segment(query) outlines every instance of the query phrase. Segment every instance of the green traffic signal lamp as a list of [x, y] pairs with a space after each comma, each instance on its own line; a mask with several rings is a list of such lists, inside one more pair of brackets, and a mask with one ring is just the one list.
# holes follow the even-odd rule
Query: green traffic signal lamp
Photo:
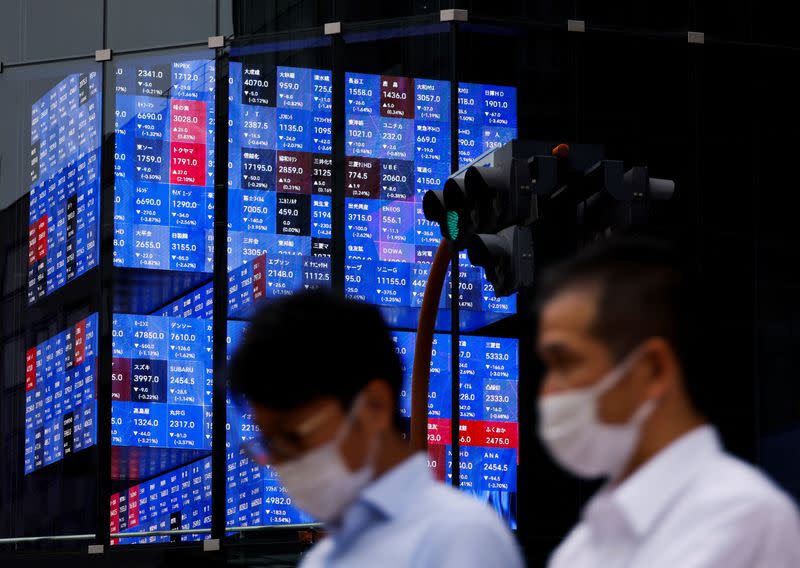
[[458, 212], [447, 209], [442, 190], [428, 190], [423, 197], [423, 212], [426, 219], [438, 224], [443, 237], [449, 241], [456, 241], [459, 235], [458, 216]]

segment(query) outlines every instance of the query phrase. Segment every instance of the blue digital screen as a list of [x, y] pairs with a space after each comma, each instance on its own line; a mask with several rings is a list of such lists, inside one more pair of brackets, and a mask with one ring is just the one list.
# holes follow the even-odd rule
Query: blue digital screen
[[[112, 367], [112, 445], [127, 446], [192, 449], [211, 449], [211, 412], [213, 391], [212, 340], [212, 320], [203, 317], [115, 314], [113, 320]], [[200, 305], [206, 307], [205, 292], [200, 290]], [[197, 312], [190, 307], [193, 316]]]
[[[251, 461], [241, 448], [242, 442], [250, 439], [258, 434], [258, 430], [248, 410], [240, 408], [229, 400], [227, 411], [226, 449], [227, 463], [226, 486], [226, 526], [233, 527], [308, 523], [313, 521], [308, 515], [294, 506], [290, 497], [282, 486], [276, 474], [268, 467], [262, 467]], [[240, 342], [247, 325], [245, 322], [229, 321], [227, 342], [229, 358]]]
[[94, 267], [98, 262], [100, 130], [101, 108], [101, 78], [97, 71], [68, 75], [31, 106], [31, 172], [28, 248], [28, 303], [32, 304]]
[[[345, 293], [350, 298], [388, 307], [420, 307], [431, 263], [441, 238], [438, 226], [426, 220], [422, 210], [422, 199], [426, 191], [441, 188], [451, 172], [450, 82], [393, 76], [347, 73], [345, 89], [345, 209], [346, 258], [345, 263]], [[516, 309], [515, 297], [497, 298], [479, 268], [471, 266], [463, 254], [460, 266], [459, 299], [461, 309], [500, 313], [514, 313]], [[487, 100], [485, 93], [504, 92], [502, 119], [486, 116], [479, 123], [494, 120], [515, 123], [515, 92], [513, 88], [481, 85], [481, 105]], [[459, 117], [478, 113], [477, 109], [463, 105], [459, 95]], [[441, 295], [440, 308], [447, 307], [450, 293]], [[459, 128], [459, 149], [465, 136], [473, 134]], [[511, 129], [495, 131], [505, 136], [511, 135]], [[450, 291], [449, 274], [445, 288]]]
[[262, 298], [289, 294], [299, 289], [330, 286], [332, 221], [332, 80], [330, 71], [292, 67], [267, 67], [257, 64], [230, 62], [229, 169], [228, 264], [230, 287], [241, 294], [241, 298], [231, 305], [231, 316], [242, 315], [247, 303]]
[[25, 432], [24, 471], [26, 475], [96, 444], [96, 399], [95, 395], [98, 318], [96, 313], [26, 351]]
[[115, 66], [115, 149], [114, 266], [124, 267], [199, 272], [211, 272], [213, 267], [214, 153], [215, 108], [214, 101], [215, 69], [213, 61], [194, 60], [173, 62], [121, 65]]
[[459, 131], [458, 148], [459, 167], [464, 167], [479, 157], [483, 152], [497, 148], [517, 137], [516, 104], [516, 88], [512, 87], [467, 83], [458, 83], [458, 127]]
[[[211, 525], [211, 505], [212, 477], [211, 458], [208, 457], [186, 465], [170, 472], [137, 484], [111, 496], [110, 503], [110, 530], [112, 534], [171, 530], [208, 529]], [[194, 541], [209, 538], [209, 534], [185, 534], [168, 536], [124, 537], [112, 538], [111, 544], [138, 544], [177, 541]]]
[[[493, 506], [512, 528], [516, 528], [516, 490], [519, 441], [518, 429], [518, 339], [461, 336], [459, 346], [460, 466], [460, 486]], [[429, 465], [439, 479], [452, 481], [452, 460], [451, 429], [452, 409], [451, 336], [436, 334], [433, 340], [428, 401], [429, 429], [428, 433]], [[411, 374], [416, 333], [411, 332], [392, 332], [396, 350], [403, 363], [404, 382], [401, 392], [400, 409], [402, 417], [410, 417], [411, 399]]]
[[158, 310], [154, 315], [173, 317], [200, 318], [211, 320], [213, 316], [213, 286], [211, 282], [191, 292]]

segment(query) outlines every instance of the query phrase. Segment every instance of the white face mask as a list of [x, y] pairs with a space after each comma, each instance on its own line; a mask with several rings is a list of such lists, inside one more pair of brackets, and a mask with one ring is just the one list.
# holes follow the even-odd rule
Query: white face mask
[[271, 466], [276, 471], [294, 504], [317, 520], [324, 522], [330, 522], [338, 519], [344, 511], [357, 497], [360, 492], [374, 477], [374, 455], [377, 447], [374, 443], [364, 466], [356, 471], [350, 471], [344, 461], [339, 449], [352, 421], [350, 416], [342, 425], [334, 439], [295, 459]]
[[619, 424], [602, 423], [597, 416], [597, 404], [600, 397], [623, 379], [637, 358], [638, 353], [634, 351], [597, 383], [591, 387], [542, 396], [538, 400], [540, 438], [552, 456], [562, 467], [579, 476], [588, 478], [606, 476], [613, 478], [620, 474], [629, 461], [638, 441], [642, 425], [655, 408], [655, 400], [648, 400], [639, 407], [627, 423]]

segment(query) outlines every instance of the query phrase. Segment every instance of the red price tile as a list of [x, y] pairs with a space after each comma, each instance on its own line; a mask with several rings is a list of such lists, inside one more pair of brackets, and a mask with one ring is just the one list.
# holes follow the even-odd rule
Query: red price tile
[[36, 347], [26, 350], [26, 392], [35, 389], [36, 385]]
[[428, 423], [428, 443], [429, 447], [433, 445], [447, 445], [451, 443], [451, 419], [433, 418], [429, 418]]
[[176, 99], [171, 101], [171, 141], [206, 145], [206, 103], [200, 101], [184, 100]]
[[75, 326], [74, 339], [74, 365], [76, 366], [83, 363], [85, 359], [85, 328], [86, 324], [84, 319]]
[[36, 223], [36, 260], [40, 260], [46, 258], [48, 250], [48, 240], [47, 236], [48, 228], [48, 217], [45, 215], [40, 218]]
[[170, 183], [186, 185], [201, 186], [205, 186], [205, 174], [206, 146], [202, 144], [172, 142], [170, 150]]
[[266, 254], [258, 256], [252, 260], [252, 274], [253, 298], [255, 302], [266, 295]]

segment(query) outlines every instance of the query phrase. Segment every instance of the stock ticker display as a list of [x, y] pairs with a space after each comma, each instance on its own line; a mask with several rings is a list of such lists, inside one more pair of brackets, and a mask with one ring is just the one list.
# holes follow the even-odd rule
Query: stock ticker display
[[[233, 404], [228, 399], [227, 404], [226, 445], [226, 527], [241, 527], [265, 525], [298, 524], [314, 522], [307, 514], [295, 507], [276, 475], [270, 468], [257, 465], [246, 455], [241, 447], [242, 442], [253, 438], [259, 433], [248, 410]], [[247, 324], [239, 321], [229, 321], [227, 335], [228, 357], [232, 355], [240, 342]]]
[[215, 66], [213, 61], [195, 60], [166, 63], [122, 65], [115, 69], [115, 120], [114, 265], [122, 267], [200, 272], [212, 272], [213, 262], [215, 83]]
[[[470, 336], [461, 338], [460, 367], [461, 457], [461, 487], [491, 505], [511, 526], [515, 526], [516, 471], [518, 460], [517, 392], [518, 369], [516, 340]], [[210, 457], [136, 485], [112, 497], [112, 531], [117, 532], [210, 527]], [[241, 448], [242, 443], [258, 434], [250, 413], [228, 400], [226, 434], [226, 525], [230, 528], [314, 522], [312, 518], [295, 507], [274, 472], [252, 462]], [[435, 335], [429, 398], [429, 464], [440, 480], [452, 479], [452, 455], [450, 435], [451, 405], [450, 336]], [[212, 287], [204, 286], [162, 310], [173, 318], [195, 318], [201, 321], [210, 316]], [[415, 333], [394, 331], [393, 338], [406, 370], [406, 380], [401, 395], [401, 414], [410, 416], [410, 379]], [[202, 535], [122, 537], [119, 544], [201, 539]], [[229, 357], [237, 346], [248, 323], [234, 320], [228, 322], [227, 344]], [[136, 420], [135, 415], [129, 414], [125, 421]]]
[[213, 386], [212, 363], [212, 320], [204, 317], [116, 314], [113, 319], [112, 400], [112, 444], [119, 446], [194, 449], [210, 449], [212, 434], [212, 402]]
[[[111, 534], [189, 529], [208, 529], [211, 525], [211, 483], [212, 479], [211, 458], [207, 457], [173, 471], [134, 485], [120, 492], [112, 494], [110, 501], [110, 530]], [[209, 536], [201, 533], [178, 535], [152, 535], [145, 537], [124, 536], [111, 539], [111, 545], [203, 540]]]
[[516, 89], [511, 87], [466, 83], [459, 83], [458, 90], [458, 155], [459, 167], [464, 167], [479, 157], [483, 152], [497, 148], [517, 137], [516, 108]]
[[34, 347], [26, 351], [25, 403], [25, 432], [24, 471], [26, 475], [34, 471], [70, 456], [95, 444], [96, 440], [96, 399], [95, 395], [98, 315], [94, 313], [76, 324]]
[[[424, 218], [421, 201], [426, 191], [441, 188], [451, 172], [450, 87], [449, 82], [394, 76], [347, 73], [345, 89], [345, 187], [346, 227], [345, 292], [348, 297], [384, 306], [420, 307], [430, 266], [441, 238], [438, 226]], [[502, 145], [516, 136], [515, 88], [461, 83], [458, 100], [459, 122], [458, 137], [459, 161], [467, 163], [486, 150]], [[461, 309], [513, 314], [516, 308], [515, 298], [497, 298], [479, 268], [471, 267], [463, 254], [460, 267], [459, 298]], [[443, 293], [440, 307], [446, 307], [447, 298]]]
[[[516, 528], [516, 503], [518, 452], [518, 340], [506, 338], [463, 336], [459, 339], [460, 472], [460, 487], [491, 505], [512, 528]], [[453, 461], [451, 433], [452, 407], [451, 336], [437, 333], [434, 337], [432, 353], [428, 411], [428, 441], [429, 465], [438, 479], [451, 482]], [[411, 399], [411, 374], [416, 333], [410, 332], [393, 332], [395, 347], [403, 362], [405, 382], [401, 391], [400, 411], [403, 417], [410, 417]]]
[[229, 124], [229, 167], [228, 267], [231, 290], [252, 290], [255, 299], [289, 294], [299, 289], [330, 285], [331, 275], [332, 200], [333, 186], [332, 149], [332, 79], [330, 71], [295, 67], [269, 67], [233, 61], [230, 65]]
[[[244, 319], [258, 300], [331, 284], [333, 166], [332, 151], [332, 75], [326, 70], [230, 62], [228, 189], [228, 315]], [[426, 190], [440, 188], [451, 172], [450, 85], [444, 81], [349, 73], [345, 76], [345, 272], [346, 296], [388, 307], [420, 307], [431, 260], [440, 240], [438, 227], [423, 218], [422, 197]], [[209, 273], [213, 272], [215, 63], [207, 60], [150, 61], [115, 65], [114, 267]], [[112, 533], [211, 527], [211, 459], [177, 450], [211, 450], [213, 377], [212, 350], [213, 287], [209, 282], [150, 314], [112, 314], [112, 446], [158, 449], [189, 463], [111, 495]], [[99, 73], [68, 75], [32, 106], [28, 300], [31, 304], [98, 264], [101, 85]], [[465, 335], [460, 341], [461, 487], [489, 503], [514, 527], [517, 456], [517, 341]], [[97, 313], [26, 352], [25, 469], [27, 474], [95, 444]], [[248, 412], [227, 400], [226, 449], [226, 527], [309, 523], [314, 520], [295, 507], [272, 470], [252, 464], [240, 446], [259, 432]], [[514, 88], [460, 83], [458, 90], [458, 163], [463, 164], [516, 137], [516, 94]], [[436, 335], [429, 398], [429, 463], [436, 476], [445, 481], [452, 477], [450, 335]], [[514, 313], [515, 298], [496, 299], [480, 271], [463, 259], [458, 296], [463, 310]], [[415, 333], [392, 333], [408, 370], [400, 406], [405, 417], [410, 411], [410, 375]], [[118, 538], [114, 544], [202, 539], [198, 534]], [[229, 354], [235, 349], [246, 323], [232, 320], [227, 324]]]
[[68, 75], [33, 104], [31, 108], [30, 195], [28, 246], [28, 303], [32, 304], [94, 267], [98, 262], [100, 127], [101, 113], [101, 78], [97, 71]]

